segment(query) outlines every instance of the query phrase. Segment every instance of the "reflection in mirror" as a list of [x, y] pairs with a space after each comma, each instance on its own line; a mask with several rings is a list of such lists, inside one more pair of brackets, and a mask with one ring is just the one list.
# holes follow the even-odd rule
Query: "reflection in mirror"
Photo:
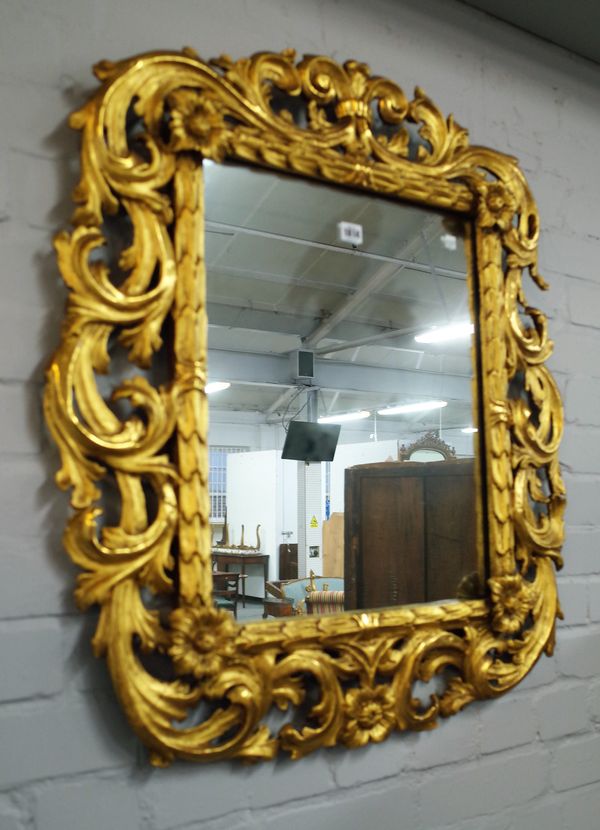
[[[469, 229], [463, 219], [366, 194], [257, 169], [205, 162], [208, 331], [210, 492], [215, 603], [229, 608], [240, 619], [340, 611], [446, 599], [473, 594], [482, 574], [479, 496], [475, 485], [477, 445], [476, 404], [472, 395], [475, 359], [467, 245]], [[435, 438], [433, 447], [423, 442], [426, 434]], [[407, 458], [404, 451], [414, 443], [414, 453]]]
[[418, 449], [414, 451], [411, 455], [409, 460], [413, 461], [424, 462], [443, 461], [445, 460], [442, 454], [437, 450]]

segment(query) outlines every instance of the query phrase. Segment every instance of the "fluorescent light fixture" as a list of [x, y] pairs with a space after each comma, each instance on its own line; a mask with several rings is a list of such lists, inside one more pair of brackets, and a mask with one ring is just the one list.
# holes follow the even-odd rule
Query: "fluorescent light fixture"
[[432, 400], [394, 406], [389, 407], [377, 411], [377, 414], [382, 415], [392, 415], [408, 413], [412, 413], [440, 409], [447, 406], [447, 401], [439, 400]]
[[452, 234], [447, 233], [440, 236], [440, 241], [445, 249], [451, 251], [456, 251], [457, 247], [457, 238]]
[[208, 395], [216, 393], [227, 389], [231, 386], [231, 382], [225, 382], [215, 381], [206, 384], [205, 389], [205, 393]]
[[467, 434], [473, 434], [478, 432], [478, 428], [472, 426], [468, 426], [468, 427], [463, 428], [462, 427], [461, 432]]
[[333, 415], [318, 417], [318, 423], [323, 424], [331, 424], [342, 423], [365, 419], [369, 417], [371, 413], [368, 411], [362, 410], [360, 411], [344, 413]]
[[474, 325], [470, 322], [458, 322], [446, 326], [434, 327], [423, 333], [415, 336], [415, 341], [421, 343], [438, 343], [467, 338], [474, 333]]

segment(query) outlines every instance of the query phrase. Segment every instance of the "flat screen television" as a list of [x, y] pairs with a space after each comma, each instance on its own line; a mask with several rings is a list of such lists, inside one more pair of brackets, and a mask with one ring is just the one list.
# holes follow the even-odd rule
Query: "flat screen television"
[[333, 460], [341, 428], [339, 424], [322, 424], [311, 422], [291, 421], [288, 430], [282, 453], [282, 459], [306, 461], [307, 463]]

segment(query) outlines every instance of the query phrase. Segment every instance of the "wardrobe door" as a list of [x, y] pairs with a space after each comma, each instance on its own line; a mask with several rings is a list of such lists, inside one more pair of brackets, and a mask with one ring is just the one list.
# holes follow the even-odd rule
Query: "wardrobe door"
[[452, 470], [453, 475], [441, 475], [434, 469], [425, 471], [432, 474], [424, 476], [425, 501], [426, 601], [455, 598], [460, 580], [478, 571], [476, 535], [475, 485], [472, 464], [455, 464], [442, 471]]
[[425, 600], [424, 535], [424, 494], [423, 479], [416, 477], [390, 476], [362, 477], [360, 481], [360, 516], [359, 539], [361, 555], [357, 583], [357, 607], [366, 609], [418, 602]]

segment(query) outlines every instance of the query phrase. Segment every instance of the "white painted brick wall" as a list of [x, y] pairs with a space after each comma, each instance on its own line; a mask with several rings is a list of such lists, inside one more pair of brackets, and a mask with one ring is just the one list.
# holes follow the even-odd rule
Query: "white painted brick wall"
[[589, 730], [590, 726], [590, 716], [588, 710], [588, 703], [589, 691], [587, 685], [582, 683], [576, 684], [568, 682], [564, 683], [556, 683], [549, 687], [544, 688], [534, 699], [533, 703], [537, 718], [537, 730], [544, 741]]
[[124, 776], [108, 779], [87, 776], [83, 781], [63, 781], [51, 787], [43, 784], [33, 789], [33, 814], [36, 830], [62, 830], [66, 827], [81, 827], [87, 830], [106, 830], [110, 828], [135, 828], [142, 822], [143, 814], [135, 791]]
[[408, 762], [408, 767], [420, 770], [430, 769], [436, 766], [445, 765], [477, 758], [481, 750], [481, 738], [477, 706], [463, 712], [463, 718], [452, 718], [443, 723], [443, 728], [421, 734], [408, 737], [408, 742], [413, 750]]
[[573, 789], [580, 786], [600, 781], [600, 734], [595, 734], [582, 737], [578, 737], [557, 747], [554, 753], [552, 765], [552, 784], [555, 790], [559, 791]]
[[486, 723], [481, 735], [481, 747], [484, 754], [494, 753], [531, 743], [535, 740], [536, 732], [536, 726], [535, 715], [530, 696], [515, 692], [513, 694], [497, 701], [486, 715]]
[[558, 675], [556, 660], [554, 657], [549, 658], [545, 656], [540, 658], [536, 664], [519, 686], [519, 691], [542, 687], [550, 684], [555, 681]]
[[577, 578], [573, 579], [560, 576], [558, 582], [561, 606], [565, 619], [558, 622], [561, 627], [587, 623], [589, 616], [589, 603], [588, 599], [589, 593], [588, 589], [589, 585], [588, 579], [584, 578]]
[[598, 572], [598, 563], [600, 556], [600, 530], [596, 527], [578, 527], [570, 526], [568, 532], [568, 545], [564, 568], [561, 572], [561, 576], [586, 574], [590, 575]]
[[[0, 619], [59, 615], [76, 609], [72, 597], [72, 581], [77, 571], [69, 564], [65, 570], [64, 555], [60, 549], [61, 528], [53, 527], [47, 537], [16, 535], [20, 528], [14, 527], [14, 535], [0, 533]], [[65, 578], [71, 581], [70, 585], [66, 584]]]
[[582, 678], [591, 678], [600, 676], [600, 628], [596, 626], [590, 626], [582, 631], [575, 628], [561, 632], [557, 642], [556, 656], [559, 673], [567, 677]]
[[[512, 830], [562, 830], [563, 824], [560, 811], [554, 803], [537, 805], [532, 808], [525, 810], [522, 815], [518, 816], [510, 826]], [[572, 825], [582, 827], [586, 825]]]
[[561, 811], [565, 828], [594, 828], [598, 826], [598, 784], [583, 788], [579, 788], [571, 793], [565, 794], [561, 806]]
[[596, 426], [600, 425], [600, 381], [596, 379], [579, 377], [574, 377], [567, 382], [567, 393], [565, 399], [565, 416], [568, 423], [573, 424], [592, 425]]
[[[406, 736], [392, 735], [387, 741], [379, 745], [369, 744], [359, 752], [339, 753], [335, 765], [332, 765], [332, 770], [338, 786], [344, 789], [353, 788], [362, 784], [389, 779], [400, 780], [413, 756], [411, 744], [416, 736]], [[598, 708], [599, 713], [598, 720], [600, 720], [600, 704]]]
[[462, 765], [455, 765], [447, 770], [428, 774], [420, 783], [421, 807], [420, 818], [422, 827], [451, 826], [467, 819], [503, 810], [532, 801], [543, 794], [547, 789], [549, 754], [545, 749], [535, 747], [525, 749], [519, 752], [499, 753], [494, 757], [489, 757]]
[[[368, 4], [330, 0], [219, 0], [160, 2], [103, 0], [1, 0], [0, 11], [0, 237], [1, 260], [0, 351], [0, 830], [197, 830], [343, 828], [411, 830], [596, 830], [600, 823], [600, 164], [600, 68], [449, 0], [373, 0]], [[570, 500], [567, 512], [568, 538], [559, 589], [566, 618], [559, 628], [556, 657], [542, 659], [520, 688], [503, 700], [472, 706], [431, 733], [395, 736], [383, 745], [352, 752], [330, 750], [297, 764], [286, 760], [249, 767], [232, 764], [152, 770], [111, 693], [104, 665], [91, 657], [89, 642], [95, 618], [76, 614], [71, 596], [74, 570], [61, 551], [60, 538], [68, 508], [51, 481], [58, 459], [41, 427], [40, 398], [43, 368], [55, 343], [65, 297], [51, 251], [51, 235], [69, 220], [69, 194], [77, 179], [77, 136], [65, 126], [67, 113], [81, 104], [95, 84], [89, 71], [91, 63], [156, 48], [175, 49], [191, 44], [205, 57], [225, 51], [235, 56], [293, 45], [300, 51], [367, 60], [376, 72], [399, 80], [409, 94], [417, 83], [470, 130], [473, 143], [490, 145], [520, 157], [539, 205], [542, 225], [539, 265], [553, 288], [548, 295], [526, 285], [528, 298], [549, 314], [556, 353], [551, 362], [565, 399], [566, 432], [562, 456]]]
[[351, 792], [341, 791], [336, 799], [308, 799], [303, 803], [296, 802], [288, 805], [283, 816], [280, 811], [269, 811], [263, 820], [262, 827], [266, 830], [280, 830], [283, 823], [288, 830], [306, 830], [307, 826], [326, 828], [330, 830], [347, 830], [347, 828], [366, 828], [372, 825], [381, 830], [411, 830], [418, 825], [418, 793], [408, 781], [395, 780], [392, 786], [381, 787], [377, 786], [355, 788]]
[[0, 758], [0, 790], [8, 790], [42, 780], [59, 776], [74, 776], [84, 772], [112, 769], [129, 765], [134, 759], [134, 741], [115, 700], [100, 694], [78, 696], [66, 693], [62, 700], [34, 701], [4, 704], [0, 713], [0, 744], [3, 749]]
[[587, 581], [588, 595], [588, 608], [589, 618], [591, 622], [600, 622], [600, 578], [596, 577], [589, 577]]
[[[0, 623], [0, 665], [2, 669], [0, 676], [0, 702], [22, 700], [55, 695], [62, 690], [62, 660], [61, 631], [57, 619], [38, 619], [20, 620]], [[40, 672], [40, 664], [45, 665], [45, 671]]]

